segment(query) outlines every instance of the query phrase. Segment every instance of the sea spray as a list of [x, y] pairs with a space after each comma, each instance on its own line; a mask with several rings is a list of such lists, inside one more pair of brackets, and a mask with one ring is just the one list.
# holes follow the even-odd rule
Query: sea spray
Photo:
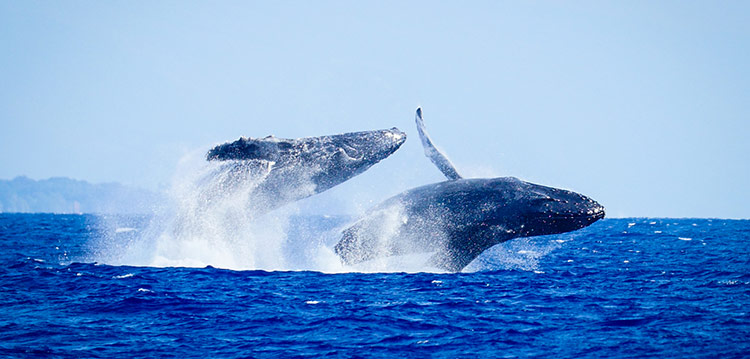
[[[396, 230], [405, 217], [399, 206], [384, 209], [380, 221], [370, 229], [383, 256], [351, 265], [344, 265], [332, 247], [341, 239], [342, 231], [352, 224], [352, 217], [345, 216], [329, 217], [316, 214], [301, 214], [296, 202], [268, 211], [266, 194], [259, 188], [275, 164], [269, 161], [207, 161], [197, 152], [184, 157], [180, 162], [162, 203], [144, 223], [134, 223], [115, 217], [104, 217], [96, 247], [88, 260], [107, 264], [164, 267], [213, 267], [238, 270], [312, 270], [331, 273], [352, 272], [443, 272], [429, 262], [433, 253], [429, 252], [400, 255], [400, 253], [419, 251], [399, 249], [399, 243], [415, 242], [414, 238], [408, 241]], [[509, 269], [534, 270], [540, 258], [556, 247], [544, 241], [524, 240], [521, 249], [515, 248], [516, 243], [505, 244], [479, 258], [478, 264], [468, 267], [468, 271], [502, 268]], [[434, 228], [428, 233], [421, 233], [422, 241], [428, 241], [440, 232]], [[345, 200], [356, 202], [356, 192]], [[509, 253], [504, 247], [513, 247]], [[311, 190], [311, 185], [301, 191]]]
[[518, 238], [498, 244], [486, 251], [464, 268], [463, 272], [473, 272], [487, 270], [506, 270], [539, 271], [539, 264], [540, 260], [553, 251], [559, 248], [565, 240], [555, 239], [551, 237], [559, 238], [562, 236], [570, 238], [571, 234], [564, 234], [538, 238]]
[[[148, 266], [182, 266], [195, 267], [212, 266], [231, 269], [285, 269], [284, 257], [281, 253], [288, 216], [294, 209], [290, 207], [273, 213], [262, 212], [264, 196], [255, 191], [268, 174], [274, 163], [266, 161], [242, 161], [206, 162], [197, 152], [186, 156], [179, 162], [174, 178], [165, 193], [165, 200], [154, 212], [146, 226], [138, 232], [137, 239], [130, 238], [124, 246], [121, 240], [116, 246], [117, 238], [107, 238], [99, 243], [110, 246], [109, 250], [100, 249], [98, 253], [102, 261], [109, 264]], [[110, 233], [107, 237], [118, 236]]]
[[[165, 202], [154, 213], [146, 226], [135, 233], [110, 231], [101, 242], [107, 248], [99, 251], [97, 261], [109, 264], [164, 267], [213, 267], [240, 270], [256, 269], [269, 270], [314, 270], [333, 273], [348, 272], [430, 271], [423, 264], [425, 260], [398, 256], [351, 266], [344, 266], [332, 247], [340, 238], [342, 229], [351, 224], [348, 217], [327, 218], [320, 216], [300, 215], [297, 204], [293, 203], [268, 211], [268, 207], [274, 207], [273, 202], [262, 189], [269, 187], [265, 181], [275, 163], [268, 161], [205, 161], [196, 152], [184, 157], [179, 163], [171, 184], [165, 192]], [[383, 240], [396, 240], [394, 230], [400, 217], [399, 211], [394, 209], [386, 223], [376, 229]], [[310, 178], [303, 168], [296, 168], [288, 174]], [[314, 184], [303, 185], [296, 191], [312, 191]], [[110, 230], [120, 225], [109, 225]], [[130, 236], [125, 242], [123, 234]]]

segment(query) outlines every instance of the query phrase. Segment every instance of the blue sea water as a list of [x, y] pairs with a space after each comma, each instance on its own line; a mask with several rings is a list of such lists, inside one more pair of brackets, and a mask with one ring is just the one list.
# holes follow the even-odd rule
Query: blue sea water
[[[750, 221], [698, 219], [606, 219], [575, 233], [510, 241], [497, 246], [481, 256], [463, 273], [346, 272], [328, 273], [305, 269], [305, 260], [287, 260], [288, 270], [234, 270], [211, 267], [133, 266], [115, 262], [105, 249], [124, 250], [145, 230], [150, 219], [134, 217], [116, 219], [88, 215], [0, 214], [0, 357], [105, 358], [118, 357], [211, 358], [280, 357], [434, 357], [443, 358], [496, 357], [564, 357], [587, 358], [620, 357], [740, 358], [750, 356]], [[307, 217], [297, 220], [305, 226], [292, 225], [287, 237], [303, 237], [313, 223], [325, 230], [338, 226], [336, 219]], [[295, 246], [281, 248], [281, 253], [293, 256]]]

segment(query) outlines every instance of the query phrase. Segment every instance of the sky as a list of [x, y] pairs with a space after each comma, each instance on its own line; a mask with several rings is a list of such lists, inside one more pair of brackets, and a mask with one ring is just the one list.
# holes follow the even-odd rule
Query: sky
[[572, 1], [568, 2], [518, 1], [218, 1], [0, 1], [0, 180], [25, 175], [35, 179], [62, 176], [98, 183], [115, 181], [149, 189], [167, 188], [181, 160], [241, 136], [291, 138], [395, 127], [407, 132], [409, 139], [394, 155], [326, 195], [330, 198], [361, 197], [370, 204], [412, 187], [444, 180], [440, 172], [424, 157], [413, 121], [415, 108], [422, 106], [430, 135], [465, 177], [513, 176], [535, 183], [575, 190], [602, 202], [610, 217], [695, 217], [750, 218], [750, 142], [747, 137], [750, 129], [750, 3], [741, 1]]

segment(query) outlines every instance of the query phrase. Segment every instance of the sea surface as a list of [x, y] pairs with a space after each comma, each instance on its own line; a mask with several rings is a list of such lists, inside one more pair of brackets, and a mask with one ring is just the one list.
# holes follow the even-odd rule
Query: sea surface
[[[178, 242], [141, 244], [153, 219], [145, 217], [33, 214], [0, 214], [0, 358], [150, 358], [403, 357], [426, 358], [524, 357], [605, 358], [737, 358], [750, 357], [750, 220], [630, 218], [602, 220], [583, 230], [567, 234], [515, 240], [498, 245], [481, 256], [460, 274], [413, 270], [361, 270], [327, 265], [309, 258], [312, 246], [301, 245], [300, 238], [310, 240], [310, 233], [334, 233], [347, 219], [320, 217], [297, 217], [283, 224], [285, 239], [269, 241], [286, 260], [224, 261], [223, 257], [202, 257], [190, 262], [192, 253], [213, 253], [212, 245]], [[253, 249], [214, 242], [216, 250], [242, 253], [263, 248], [263, 232], [255, 237]], [[311, 240], [317, 246], [330, 247], [330, 240]], [[160, 260], [148, 256], [149, 249], [158, 251]], [[191, 245], [199, 251], [182, 251]]]

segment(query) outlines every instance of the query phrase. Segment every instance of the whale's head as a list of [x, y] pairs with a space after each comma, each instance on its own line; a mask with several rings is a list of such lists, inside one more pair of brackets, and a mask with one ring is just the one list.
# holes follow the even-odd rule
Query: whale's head
[[321, 146], [326, 147], [326, 151], [330, 154], [337, 155], [336, 159], [343, 165], [347, 165], [353, 163], [355, 167], [366, 166], [366, 163], [377, 162], [387, 157], [397, 150], [406, 140], [406, 134], [394, 127], [390, 129], [357, 132], [328, 136], [323, 137], [320, 141]]
[[406, 134], [394, 127], [390, 129], [356, 132], [333, 135], [292, 139], [278, 138], [272, 135], [261, 138], [243, 137], [233, 142], [228, 142], [214, 147], [207, 152], [206, 159], [210, 161], [249, 160], [262, 160], [274, 162], [291, 163], [308, 160], [329, 158], [337, 153], [341, 153], [351, 160], [373, 160], [378, 161], [390, 155], [402, 145], [406, 138]]
[[318, 145], [324, 149], [320, 155], [325, 164], [318, 175], [313, 177], [319, 189], [323, 190], [334, 186], [365, 171], [373, 165], [393, 154], [406, 141], [406, 134], [394, 127], [390, 129], [356, 132], [330, 136], [326, 136]]
[[[590, 225], [605, 216], [604, 207], [592, 199], [581, 194], [568, 190], [544, 186], [523, 181], [513, 178], [496, 179], [499, 186], [500, 195], [504, 197], [505, 208], [500, 209], [500, 215], [513, 218], [516, 225], [517, 235], [525, 237], [570, 232]], [[514, 209], [510, 213], [506, 212], [507, 207]]]
[[604, 207], [590, 198], [572, 191], [530, 183], [511, 177], [486, 179], [465, 179], [444, 182], [438, 186], [442, 188], [435, 192], [436, 197], [429, 200], [451, 204], [451, 222], [461, 223], [480, 237], [487, 238], [488, 243], [497, 243], [513, 238], [563, 233], [573, 231], [587, 226], [604, 217]]
[[324, 136], [287, 139], [270, 136], [262, 138], [241, 138], [236, 141], [219, 145], [209, 150], [206, 156], [208, 161], [231, 161], [268, 163], [271, 170], [269, 176], [274, 180], [267, 180], [264, 186], [271, 187], [273, 191], [289, 192], [293, 189], [311, 183], [315, 185], [314, 194], [323, 191], [343, 182], [360, 173], [394, 153], [406, 141], [406, 134], [395, 128], [379, 130], [366, 131]]

